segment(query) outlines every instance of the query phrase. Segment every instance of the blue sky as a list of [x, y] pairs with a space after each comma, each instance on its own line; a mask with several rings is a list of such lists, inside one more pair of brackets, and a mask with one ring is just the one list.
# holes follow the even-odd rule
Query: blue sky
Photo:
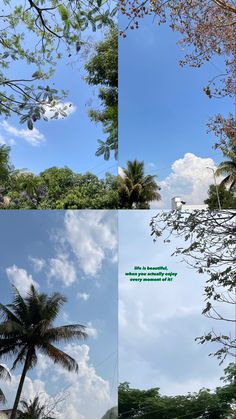
[[[58, 291], [65, 295], [68, 301], [64, 306], [58, 321], [61, 324], [80, 323], [88, 326], [89, 336], [87, 341], [70, 345], [65, 348], [79, 363], [80, 371], [78, 376], [56, 368], [40, 354], [37, 368], [28, 373], [25, 385], [25, 395], [30, 398], [36, 393], [43, 392], [46, 399], [66, 389], [69, 395], [66, 402], [61, 407], [61, 412], [58, 418], [64, 419], [69, 413], [71, 419], [78, 419], [77, 412], [81, 415], [79, 419], [91, 419], [102, 416], [106, 410], [116, 402], [117, 352], [117, 256], [116, 252], [117, 238], [117, 213], [112, 211], [92, 211], [62, 212], [58, 211], [16, 212], [2, 212], [0, 219], [1, 241], [0, 248], [0, 287], [1, 303], [5, 304], [11, 302], [11, 282], [15, 285], [24, 296], [32, 280], [41, 292], [51, 293]], [[13, 380], [9, 385], [1, 383], [1, 387], [4, 388], [10, 405], [15, 394], [20, 368], [13, 373]]]
[[[150, 16], [141, 21], [139, 30], [128, 30], [126, 38], [119, 41], [119, 165], [124, 167], [127, 161], [136, 159], [145, 161], [146, 172], [158, 175], [158, 180], [166, 183], [161, 183], [163, 200], [161, 207], [168, 208], [171, 196], [181, 193], [187, 202], [195, 204], [202, 203], [205, 198], [208, 185], [213, 182], [212, 173], [207, 170], [206, 166], [217, 164], [221, 161], [222, 157], [221, 153], [212, 149], [215, 139], [213, 135], [206, 134], [206, 124], [209, 117], [219, 113], [226, 115], [230, 112], [234, 113], [234, 104], [228, 99], [209, 99], [203, 91], [209, 80], [222, 72], [222, 63], [215, 59], [198, 69], [187, 67], [180, 67], [178, 63], [185, 53], [176, 43], [179, 38], [178, 33], [173, 33], [167, 25], [158, 26]], [[196, 181], [188, 176], [183, 169], [192, 166], [192, 173], [200, 167], [203, 173], [199, 181], [202, 187], [199, 193], [194, 192]], [[181, 170], [171, 167], [177, 161], [184, 161]], [[186, 193], [185, 179], [193, 193]], [[125, 27], [124, 18], [120, 16], [120, 28]], [[209, 158], [214, 160], [209, 162], [204, 160]], [[176, 192], [177, 184], [180, 190]], [[176, 182], [173, 176], [177, 178]]]
[[[200, 313], [205, 306], [203, 293], [206, 277], [196, 273], [178, 258], [170, 257], [176, 247], [182, 247], [182, 242], [178, 239], [173, 239], [171, 244], [164, 244], [162, 239], [158, 239], [155, 244], [150, 234], [150, 228], [149, 224], [156, 211], [152, 210], [119, 211], [119, 382], [128, 381], [134, 388], [144, 388], [159, 387], [161, 394], [174, 395], [197, 391], [203, 387], [213, 389], [223, 383], [219, 380], [228, 362], [232, 362], [232, 358], [228, 358], [223, 365], [219, 366], [215, 357], [208, 357], [209, 353], [218, 350], [213, 344], [199, 345], [194, 339], [213, 329], [222, 333], [229, 334], [230, 325], [208, 319]], [[130, 271], [136, 265], [143, 266], [166, 266], [177, 275], [172, 282], [150, 282], [142, 283], [130, 282], [125, 273]], [[231, 318], [235, 314], [231, 312]]]
[[[2, 116], [0, 119], [0, 143], [4, 142], [10, 145], [12, 149], [11, 153], [12, 161], [16, 168], [26, 168], [34, 173], [38, 173], [49, 167], [55, 166], [62, 167], [67, 166], [76, 172], [82, 173], [90, 171], [102, 178], [107, 171], [117, 175], [117, 163], [113, 156], [108, 162], [104, 161], [103, 156], [97, 158], [95, 154], [98, 146], [97, 139], [105, 140], [106, 138], [102, 129], [102, 125], [91, 122], [88, 116], [88, 111], [91, 106], [96, 108], [101, 105], [97, 98], [98, 89], [94, 86], [89, 86], [83, 79], [85, 72], [83, 68], [86, 61], [83, 48], [78, 55], [72, 54], [71, 58], [65, 53], [63, 59], [58, 61], [55, 74], [46, 82], [51, 86], [68, 91], [68, 96], [62, 101], [68, 103], [72, 103], [73, 107], [73, 111], [67, 118], [55, 121], [37, 121], [35, 128], [39, 133], [34, 131], [33, 133], [28, 130], [26, 125], [20, 125], [17, 117], [13, 115], [12, 117], [7, 119], [8, 124], [15, 129], [15, 133], [8, 127], [1, 125], [4, 119]], [[21, 74], [30, 78], [35, 71], [35, 67], [19, 62], [14, 64], [7, 72], [8, 77], [16, 78]], [[93, 34], [89, 30], [83, 35], [83, 39], [87, 40], [92, 44], [104, 37], [104, 31], [99, 31]], [[36, 145], [32, 145], [32, 138], [35, 134], [40, 136]], [[28, 133], [22, 132], [27, 129]], [[43, 83], [39, 81], [39, 85]]]

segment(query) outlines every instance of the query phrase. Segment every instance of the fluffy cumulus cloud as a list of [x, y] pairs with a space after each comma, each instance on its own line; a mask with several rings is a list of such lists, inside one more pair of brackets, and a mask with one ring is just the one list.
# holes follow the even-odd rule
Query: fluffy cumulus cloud
[[[216, 166], [214, 162], [211, 158], [202, 158], [190, 153], [186, 153], [183, 158], [176, 160], [171, 166], [172, 171], [163, 181], [157, 182], [161, 187], [161, 191], [162, 201], [152, 203], [152, 208], [162, 208], [166, 209], [170, 208], [172, 197], [179, 196], [188, 204], [203, 204], [205, 199], [207, 198], [207, 193], [209, 185], [214, 183], [213, 174], [212, 170], [208, 169], [208, 166], [216, 171]], [[222, 179], [218, 178], [219, 182]]]
[[80, 212], [72, 211], [68, 211], [65, 216], [65, 229], [63, 232], [63, 236], [61, 239], [69, 245], [77, 259], [80, 268], [81, 268], [85, 275], [96, 276], [102, 267], [102, 263], [106, 257], [113, 258], [116, 251], [117, 243], [117, 228], [116, 217], [114, 216], [114, 212], [104, 211], [86, 211]]
[[46, 106], [45, 109], [45, 113], [44, 115], [49, 119], [53, 118], [56, 113], [57, 115], [57, 116], [56, 120], [61, 119], [63, 119], [69, 116], [75, 112], [76, 110], [76, 106], [73, 104], [68, 102], [64, 102], [64, 103], [61, 102], [56, 104], [52, 107]]
[[14, 286], [18, 289], [22, 296], [25, 296], [29, 290], [29, 286], [34, 285], [37, 289], [39, 288], [39, 284], [35, 281], [33, 280], [32, 275], [28, 274], [26, 270], [21, 268], [19, 268], [15, 265], [12, 266], [7, 268], [6, 267], [6, 271], [8, 278]]
[[[44, 135], [36, 128], [33, 128], [33, 130], [25, 129], [21, 129], [17, 128], [10, 124], [6, 121], [4, 121], [0, 123], [0, 125], [5, 133], [16, 138], [20, 138], [23, 139], [31, 145], [34, 146], [38, 146], [46, 140]], [[9, 142], [12, 142], [12, 139], [10, 137]]]
[[58, 254], [56, 258], [53, 258], [49, 259], [49, 265], [48, 278], [50, 279], [54, 279], [61, 280], [65, 286], [69, 286], [76, 281], [76, 270], [74, 265], [72, 261], [70, 260], [69, 259], [67, 254], [61, 253], [62, 254]]

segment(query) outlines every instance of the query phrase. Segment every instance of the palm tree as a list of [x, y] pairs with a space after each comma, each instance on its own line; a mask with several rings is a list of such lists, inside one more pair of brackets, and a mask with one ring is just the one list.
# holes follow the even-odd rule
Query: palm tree
[[76, 361], [66, 353], [53, 344], [68, 341], [87, 338], [86, 327], [79, 324], [55, 327], [54, 322], [57, 317], [62, 306], [66, 301], [65, 297], [59, 293], [55, 293], [50, 296], [46, 294], [38, 292], [32, 284], [26, 297], [22, 297], [17, 289], [13, 286], [13, 303], [6, 305], [0, 304], [0, 314], [2, 314], [3, 321], [0, 325], [0, 357], [5, 356], [15, 356], [12, 369], [16, 368], [20, 364], [24, 364], [14, 404], [11, 419], [15, 419], [18, 406], [25, 378], [28, 371], [36, 365], [38, 351], [48, 356], [56, 364], [60, 365], [69, 371], [73, 371], [78, 372], [78, 365]]
[[23, 400], [20, 402], [22, 410], [23, 410], [18, 417], [18, 419], [56, 419], [51, 416], [47, 415], [45, 412], [45, 406], [40, 404], [38, 395], [29, 403], [27, 401]]
[[123, 170], [123, 175], [120, 175], [120, 184], [119, 191], [120, 207], [130, 209], [134, 208], [138, 208], [142, 209], [149, 208], [149, 203], [152, 201], [161, 199], [159, 192], [160, 188], [155, 181], [156, 175], [144, 175], [144, 163], [137, 160], [133, 161], [127, 161], [127, 168]]
[[[10, 380], [11, 378], [11, 377], [7, 369], [2, 365], [0, 365], [0, 378], [4, 380]], [[0, 387], [0, 403], [6, 404], [4, 403], [6, 403], [6, 399], [4, 394], [2, 390], [1, 389]]]
[[235, 138], [231, 138], [227, 146], [221, 148], [222, 151], [224, 156], [228, 158], [228, 160], [221, 162], [216, 171], [217, 176], [226, 174], [227, 175], [220, 184], [227, 185], [229, 185], [229, 190], [234, 190], [236, 187], [236, 140]]

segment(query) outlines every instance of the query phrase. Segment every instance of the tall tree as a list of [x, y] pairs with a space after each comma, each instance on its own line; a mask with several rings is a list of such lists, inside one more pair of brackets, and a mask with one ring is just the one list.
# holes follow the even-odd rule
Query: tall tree
[[78, 364], [73, 358], [53, 344], [67, 342], [74, 340], [87, 338], [86, 327], [79, 324], [54, 327], [54, 322], [58, 316], [62, 305], [66, 302], [66, 298], [59, 293], [55, 293], [50, 296], [38, 292], [32, 284], [26, 297], [22, 297], [17, 289], [13, 286], [13, 300], [11, 304], [6, 305], [0, 304], [0, 311], [3, 321], [0, 325], [0, 357], [7, 356], [15, 357], [13, 364], [12, 369], [16, 368], [18, 365], [23, 364], [23, 368], [12, 412], [11, 419], [16, 419], [16, 413], [27, 372], [37, 364], [37, 351], [47, 356], [56, 364], [60, 365], [68, 371], [78, 371]]
[[[58, 103], [66, 94], [65, 90], [58, 91], [53, 85], [49, 86], [48, 81], [55, 70], [59, 60], [65, 55], [69, 57], [77, 54], [86, 42], [86, 31], [88, 27], [94, 31], [113, 24], [113, 15], [117, 9], [111, 9], [108, 1], [96, 1], [86, 0], [82, 2], [75, 0], [21, 0], [16, 3], [12, 0], [4, 0], [0, 18], [1, 25], [0, 34], [0, 44], [1, 48], [0, 61], [0, 115], [7, 116], [15, 114], [19, 117], [21, 123], [27, 123], [29, 129], [33, 129], [34, 122], [41, 119], [47, 120], [46, 110], [51, 110], [54, 118], [66, 115], [66, 107]], [[21, 68], [17, 69], [16, 76], [10, 76], [20, 63], [24, 66], [24, 73], [21, 73]]]
[[[6, 368], [2, 365], [0, 365], [0, 379], [6, 380], [10, 380], [11, 378], [10, 374]], [[1, 388], [0, 389], [0, 403], [6, 403], [6, 399], [4, 394]]]
[[[208, 198], [203, 202], [208, 205], [209, 210], [215, 210], [219, 209], [219, 205], [218, 198], [219, 195], [220, 204], [222, 209], [236, 209], [236, 197], [233, 191], [231, 190], [227, 190], [224, 185], [225, 184], [222, 184], [217, 186], [213, 185], [210, 185], [208, 191]], [[218, 195], [217, 197], [217, 192], [216, 187], [218, 190]]]
[[121, 208], [126, 208], [130, 209], [134, 208], [145, 209], [149, 208], [150, 202], [156, 200], [160, 200], [160, 196], [159, 192], [160, 188], [155, 181], [156, 175], [145, 175], [144, 168], [144, 162], [136, 161], [127, 161], [127, 168], [123, 169], [123, 173], [120, 177], [119, 196], [119, 203]]
[[117, 27], [113, 27], [106, 35], [105, 40], [97, 43], [95, 46], [95, 52], [85, 66], [85, 68], [88, 74], [84, 79], [91, 85], [100, 86], [99, 91], [99, 98], [102, 104], [102, 110], [96, 110], [93, 109], [89, 111], [90, 118], [96, 122], [102, 122], [104, 129], [104, 133], [108, 135], [106, 141], [98, 140], [99, 146], [96, 155], [98, 156], [103, 155], [106, 161], [110, 158], [111, 151], [113, 150], [116, 160], [118, 156], [118, 32]]
[[235, 290], [236, 284], [235, 266], [236, 260], [236, 214], [234, 210], [211, 211], [205, 210], [200, 211], [175, 211], [167, 213], [160, 213], [151, 219], [151, 233], [155, 240], [162, 235], [167, 242], [171, 241], [171, 237], [181, 238], [186, 242], [185, 246], [177, 247], [173, 255], [182, 256], [182, 261], [186, 263], [200, 274], [205, 274], [207, 279], [204, 287], [205, 305], [202, 311], [202, 314], [218, 321], [218, 324], [222, 322], [229, 326], [229, 332], [228, 334], [213, 330], [200, 337], [195, 338], [201, 343], [213, 343], [219, 347], [213, 354], [222, 362], [229, 355], [235, 356], [236, 344], [236, 338], [230, 327], [235, 328], [236, 322], [235, 314], [236, 300]]

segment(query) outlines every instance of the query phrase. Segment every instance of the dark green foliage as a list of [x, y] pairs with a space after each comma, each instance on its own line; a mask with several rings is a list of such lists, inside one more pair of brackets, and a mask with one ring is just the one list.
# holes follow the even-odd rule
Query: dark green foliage
[[98, 140], [99, 146], [96, 155], [98, 156], [103, 155], [105, 160], [109, 160], [111, 151], [114, 151], [115, 158], [117, 159], [118, 155], [118, 31], [116, 27], [113, 27], [107, 34], [105, 40], [97, 43], [95, 47], [95, 52], [85, 66], [85, 68], [88, 74], [85, 79], [90, 85], [100, 86], [99, 93], [99, 98], [102, 104], [102, 110], [96, 110], [93, 109], [89, 111], [90, 118], [96, 122], [102, 122], [104, 129], [104, 133], [108, 135], [106, 141]]
[[[160, 395], [159, 388], [155, 388], [144, 390], [130, 388], [129, 383], [126, 382], [119, 385], [119, 403], [118, 407], [119, 415], [118, 417], [122, 419], [129, 419], [133, 418], [142, 419], [183, 419], [181, 418], [191, 419], [195, 418], [220, 419], [234, 417], [229, 414], [236, 414], [234, 406], [236, 390], [235, 375], [235, 364], [230, 364], [225, 372], [229, 373], [225, 380], [230, 382], [222, 387], [218, 387], [214, 392], [204, 388], [197, 393], [188, 393], [187, 395], [167, 396]], [[230, 371], [231, 376], [228, 376]]]
[[20, 402], [21, 406], [21, 412], [18, 417], [18, 419], [57, 419], [51, 415], [47, 415], [46, 411], [45, 406], [40, 403], [39, 398], [37, 395], [33, 400], [28, 403], [25, 399]]
[[[222, 184], [217, 186], [218, 188], [219, 197], [222, 210], [223, 209], [236, 209], [236, 197], [235, 193], [231, 190], [227, 190], [223, 182]], [[203, 203], [207, 204], [209, 209], [212, 210], [216, 210], [219, 208], [218, 203], [217, 197], [216, 186], [214, 185], [210, 185], [208, 192], [208, 198]]]
[[145, 175], [144, 170], [144, 162], [140, 162], [136, 160], [132, 161], [127, 161], [127, 168], [123, 169], [123, 174], [119, 180], [119, 208], [136, 209], [146, 209], [150, 208], [150, 202], [156, 200], [160, 200], [160, 196], [159, 192], [160, 188], [155, 181], [156, 175]]
[[[100, 179], [91, 173], [79, 174], [75, 173], [70, 169], [66, 167], [62, 168], [53, 167], [46, 170], [37, 175], [24, 171], [15, 171], [9, 162], [9, 149], [4, 147], [3, 152], [2, 166], [0, 164], [0, 173], [1, 171], [1, 166], [4, 179], [0, 183], [0, 208], [3, 209], [98, 209], [114, 209], [118, 208], [118, 179], [117, 177], [107, 173], [103, 179]], [[0, 149], [0, 158], [1, 156], [1, 147]]]

